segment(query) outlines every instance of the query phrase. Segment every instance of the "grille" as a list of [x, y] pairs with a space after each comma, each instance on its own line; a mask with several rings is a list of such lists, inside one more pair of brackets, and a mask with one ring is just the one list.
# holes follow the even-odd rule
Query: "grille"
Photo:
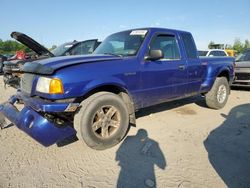
[[250, 80], [250, 73], [236, 73], [235, 76], [236, 76], [236, 80]]
[[23, 74], [23, 75], [21, 79], [21, 90], [29, 94], [31, 93], [33, 81], [35, 76], [34, 74], [30, 74], [27, 73]]

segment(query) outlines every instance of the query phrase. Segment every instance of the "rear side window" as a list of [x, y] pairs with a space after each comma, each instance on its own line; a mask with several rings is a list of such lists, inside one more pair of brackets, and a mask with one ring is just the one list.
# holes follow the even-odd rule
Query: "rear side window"
[[184, 45], [187, 56], [187, 58], [191, 58], [192, 59], [197, 58], [197, 52], [196, 47], [193, 40], [192, 35], [188, 33], [181, 33], [181, 35]]

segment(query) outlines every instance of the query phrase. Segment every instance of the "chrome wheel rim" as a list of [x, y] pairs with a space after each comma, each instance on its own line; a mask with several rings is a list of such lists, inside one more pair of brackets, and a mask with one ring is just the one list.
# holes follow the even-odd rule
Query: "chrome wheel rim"
[[224, 85], [220, 85], [217, 93], [217, 99], [219, 103], [223, 103], [225, 101], [227, 94], [226, 86]]
[[121, 121], [121, 116], [119, 111], [113, 106], [103, 106], [97, 110], [93, 117], [92, 124], [92, 129], [95, 135], [100, 138], [102, 139], [106, 139], [112, 136], [118, 129], [120, 125]]

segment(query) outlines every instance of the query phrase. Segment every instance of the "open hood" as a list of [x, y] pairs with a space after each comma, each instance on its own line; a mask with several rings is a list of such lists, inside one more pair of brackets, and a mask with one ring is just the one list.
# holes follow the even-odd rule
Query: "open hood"
[[40, 44], [28, 36], [22, 33], [18, 32], [12, 32], [10, 36], [16, 40], [23, 44], [35, 52], [39, 55], [48, 55], [50, 57], [54, 57], [54, 56], [50, 51]]

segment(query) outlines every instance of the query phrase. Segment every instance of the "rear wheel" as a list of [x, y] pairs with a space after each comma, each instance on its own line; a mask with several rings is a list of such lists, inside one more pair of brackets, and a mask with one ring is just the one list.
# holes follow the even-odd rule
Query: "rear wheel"
[[205, 96], [206, 103], [208, 107], [215, 109], [220, 109], [224, 107], [228, 99], [230, 89], [228, 81], [225, 77], [217, 77], [215, 81], [212, 88], [211, 89]]
[[94, 149], [101, 150], [109, 148], [119, 143], [125, 136], [127, 132], [129, 124], [129, 117], [127, 109], [125, 104], [122, 99], [118, 96], [112, 93], [106, 92], [100, 92], [91, 96], [82, 102], [80, 111], [75, 115], [74, 122], [75, 129], [77, 130], [77, 135], [78, 139], [83, 139], [86, 144], [90, 147]]

